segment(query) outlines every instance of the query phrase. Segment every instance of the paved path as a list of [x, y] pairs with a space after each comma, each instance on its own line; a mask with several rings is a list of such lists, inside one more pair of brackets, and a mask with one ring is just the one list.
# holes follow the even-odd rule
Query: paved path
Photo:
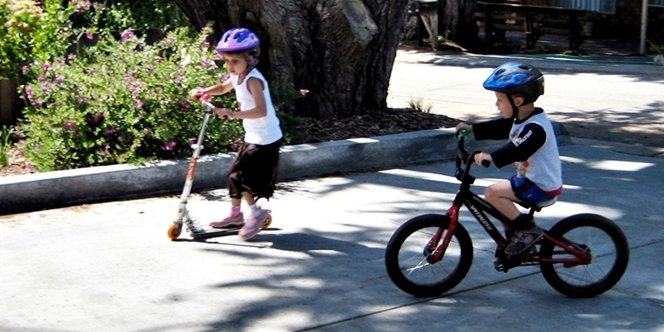
[[405, 107], [412, 101], [420, 101], [423, 106], [432, 106], [432, 112], [467, 121], [485, 120], [498, 116], [493, 93], [482, 89], [482, 83], [495, 67], [506, 61], [516, 60], [528, 62], [541, 69], [545, 75], [545, 93], [536, 104], [546, 110], [552, 119], [563, 124], [574, 137], [605, 140], [664, 148], [664, 67], [646, 63], [646, 59], [640, 57], [640, 62], [615, 59], [591, 58], [585, 62], [573, 61], [569, 58], [548, 56], [485, 56], [408, 51], [398, 52], [391, 80], [388, 107]]
[[[247, 243], [233, 236], [203, 242], [169, 241], [165, 234], [177, 207], [177, 196], [89, 205], [0, 217], [0, 331], [288, 331], [305, 330], [336, 331], [501, 331], [508, 330], [549, 331], [564, 325], [577, 331], [664, 331], [664, 285], [661, 278], [661, 254], [664, 250], [663, 213], [660, 200], [664, 193], [664, 159], [641, 157], [585, 146], [571, 145], [562, 147], [566, 192], [556, 206], [545, 209], [537, 220], [547, 228], [563, 216], [584, 211], [598, 213], [613, 219], [625, 230], [632, 250], [631, 263], [623, 279], [614, 289], [597, 298], [578, 300], [566, 298], [549, 287], [535, 268], [515, 269], [506, 274], [492, 270], [492, 246], [465, 210], [461, 215], [474, 240], [475, 260], [467, 278], [446, 296], [433, 299], [418, 299], [401, 292], [389, 281], [383, 266], [384, 248], [391, 234], [403, 221], [420, 214], [445, 211], [456, 189], [452, 163], [447, 162], [366, 173], [282, 183], [275, 198], [267, 204], [274, 212], [274, 226]], [[223, 189], [194, 196], [189, 207], [202, 222], [218, 218], [229, 205]], [[506, 178], [510, 170], [481, 170], [478, 190], [496, 179]]]

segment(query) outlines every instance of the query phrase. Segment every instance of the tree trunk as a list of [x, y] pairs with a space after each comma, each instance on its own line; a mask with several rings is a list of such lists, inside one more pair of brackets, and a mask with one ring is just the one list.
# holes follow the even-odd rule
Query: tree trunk
[[258, 68], [267, 76], [272, 85], [290, 82], [294, 88], [310, 90], [306, 96], [298, 100], [297, 109], [299, 113], [321, 118], [347, 117], [356, 114], [384, 111], [387, 107], [386, 102], [389, 81], [396, 52], [402, 33], [407, 0], [321, 0], [317, 1], [283, 0], [278, 1], [266, 0], [175, 0], [196, 26], [201, 27], [208, 20], [214, 21], [218, 29], [224, 30], [234, 26], [242, 26], [251, 29], [258, 34], [261, 40], [261, 56]]

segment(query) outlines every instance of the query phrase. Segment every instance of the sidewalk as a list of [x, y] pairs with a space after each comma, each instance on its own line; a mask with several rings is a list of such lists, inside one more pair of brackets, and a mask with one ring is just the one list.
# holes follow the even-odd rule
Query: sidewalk
[[[177, 196], [87, 205], [0, 217], [2, 268], [0, 272], [0, 331], [438, 331], [503, 331], [507, 330], [550, 331], [566, 325], [577, 331], [660, 331], [664, 325], [664, 295], [659, 264], [664, 246], [660, 198], [664, 193], [664, 159], [628, 155], [585, 146], [571, 145], [562, 147], [566, 190], [560, 201], [540, 214], [537, 221], [547, 228], [564, 216], [582, 212], [599, 213], [615, 220], [626, 233], [632, 250], [629, 268], [617, 287], [593, 299], [568, 299], [549, 287], [535, 268], [518, 268], [506, 274], [493, 270], [493, 247], [467, 211], [462, 212], [463, 225], [471, 232], [476, 257], [467, 278], [447, 295], [433, 299], [414, 298], [398, 290], [385, 274], [383, 258], [385, 246], [393, 231], [404, 221], [419, 214], [444, 212], [457, 188], [451, 161], [356, 174], [281, 183], [275, 197], [266, 205], [273, 210], [273, 227], [246, 243], [234, 236], [212, 239], [207, 242], [169, 241], [165, 233], [177, 209]], [[225, 189], [194, 195], [189, 208], [204, 223], [219, 217], [228, 206]], [[506, 178], [512, 170], [478, 169], [478, 191], [493, 180]]]
[[649, 155], [662, 155], [664, 148], [664, 66], [655, 65], [645, 57], [568, 57], [553, 55], [479, 55], [437, 52], [439, 53], [400, 50], [397, 55], [388, 95], [388, 107], [408, 107], [410, 101], [419, 101], [426, 106], [432, 106], [432, 112], [471, 122], [490, 119], [498, 116], [493, 93], [482, 88], [482, 83], [494, 68], [507, 61], [525, 61], [537, 67], [545, 74], [545, 94], [537, 101], [537, 105], [545, 109], [553, 120], [564, 125], [572, 137], [630, 144], [635, 147], [649, 147], [657, 149], [640, 149]]

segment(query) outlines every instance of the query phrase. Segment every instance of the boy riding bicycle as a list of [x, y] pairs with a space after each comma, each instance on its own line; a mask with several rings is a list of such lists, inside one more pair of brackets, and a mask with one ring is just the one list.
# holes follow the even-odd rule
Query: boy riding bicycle
[[508, 143], [493, 152], [481, 152], [475, 156], [475, 162], [480, 165], [485, 161], [493, 162], [498, 168], [514, 163], [518, 172], [508, 181], [492, 184], [485, 191], [485, 199], [512, 221], [504, 224], [505, 234], [509, 242], [504, 251], [508, 256], [521, 254], [526, 251], [543, 236], [543, 230], [536, 225], [530, 215], [521, 213], [516, 207], [515, 202], [528, 206], [532, 206], [551, 201], [562, 193], [562, 181], [561, 166], [555, 133], [551, 123], [543, 109], [535, 107], [534, 103], [544, 92], [544, 78], [541, 72], [532, 66], [523, 63], [509, 62], [497, 67], [483, 84], [484, 88], [496, 92], [496, 105], [503, 118], [475, 124], [459, 123], [456, 127], [457, 131], [463, 129], [471, 130], [477, 140], [488, 139], [509, 139]]

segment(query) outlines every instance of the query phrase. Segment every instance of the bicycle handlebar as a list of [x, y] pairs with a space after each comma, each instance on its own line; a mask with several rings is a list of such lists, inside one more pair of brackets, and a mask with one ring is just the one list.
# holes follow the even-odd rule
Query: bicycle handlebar
[[[475, 151], [469, 154], [465, 148], [465, 138], [470, 135], [471, 131], [467, 129], [462, 129], [457, 132], [458, 145], [457, 148], [458, 151], [456, 157], [456, 169], [457, 167], [456, 175], [457, 179], [463, 182], [466, 177], [470, 183], [474, 182], [474, 178], [469, 174], [471, 166], [475, 163], [474, 160], [475, 155], [482, 151]], [[481, 165], [487, 169], [492, 163], [488, 160], [482, 160]], [[462, 170], [462, 164], [466, 166]]]

